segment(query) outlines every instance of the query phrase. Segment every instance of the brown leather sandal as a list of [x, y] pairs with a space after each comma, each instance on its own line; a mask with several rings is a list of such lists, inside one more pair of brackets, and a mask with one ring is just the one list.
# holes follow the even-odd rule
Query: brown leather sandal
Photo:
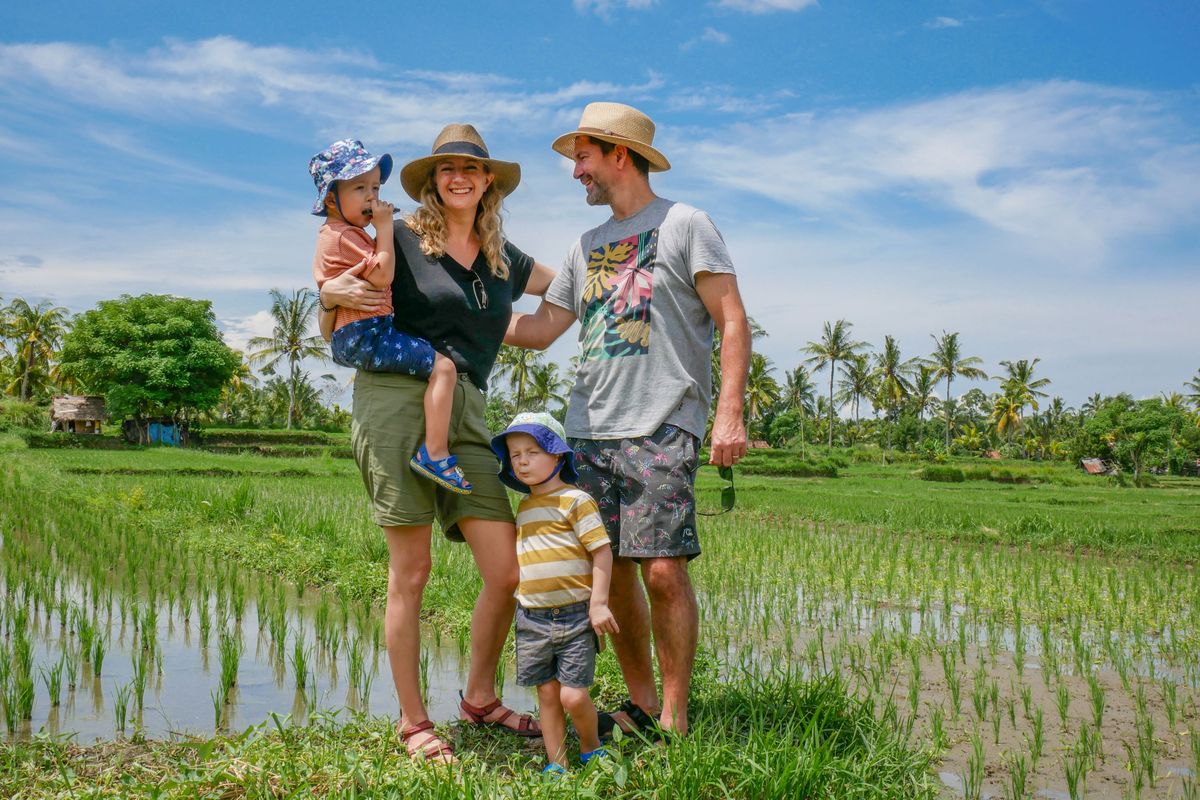
[[[460, 691], [460, 718], [468, 724], [494, 727], [499, 728], [519, 736], [532, 738], [541, 736], [542, 732], [536, 720], [529, 714], [519, 714], [504, 706], [499, 698], [482, 707], [477, 707], [467, 702]], [[499, 709], [504, 711], [499, 717], [490, 720], [485, 718]], [[504, 723], [515, 715], [517, 723], [515, 727]]]
[[[399, 739], [404, 743], [409, 757], [414, 759], [421, 758], [427, 762], [446, 763], [454, 763], [456, 759], [452, 747], [434, 731], [434, 723], [428, 719], [422, 722], [411, 725], [398, 731]], [[429, 731], [429, 737], [422, 742], [418, 744], [411, 741], [412, 737]]]

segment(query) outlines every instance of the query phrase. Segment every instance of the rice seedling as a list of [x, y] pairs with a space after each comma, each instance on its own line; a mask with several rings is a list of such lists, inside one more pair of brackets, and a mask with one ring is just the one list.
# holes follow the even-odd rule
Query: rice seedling
[[303, 638], [301, 632], [297, 631], [295, 635], [291, 660], [296, 687], [300, 690], [304, 690], [310, 680], [310, 671], [311, 649], [304, 646]]
[[210, 691], [210, 695], [214, 716], [214, 731], [221, 731], [225, 715], [225, 707], [228, 701], [228, 693], [226, 687], [221, 686]]
[[1060, 679], [1056, 690], [1055, 699], [1056, 707], [1060, 716], [1061, 730], [1065, 733], [1068, 729], [1068, 719], [1071, 697], [1069, 687]]
[[42, 668], [41, 673], [49, 698], [52, 707], [58, 707], [61, 701], [62, 675], [64, 666], [62, 657], [59, 661], [47, 668]]
[[104, 637], [100, 636], [96, 636], [92, 645], [91, 662], [94, 676], [98, 678], [101, 674], [103, 662], [106, 654], [106, 646]]
[[972, 732], [970, 741], [972, 749], [967, 761], [966, 769], [960, 776], [966, 800], [979, 800], [982, 796], [982, 786], [984, 774], [985, 760], [982, 741], [977, 728]]
[[116, 729], [119, 734], [124, 734], [127, 726], [128, 703], [132, 687], [128, 684], [114, 687], [114, 716]]
[[226, 693], [236, 684], [240, 662], [244, 649], [244, 645], [240, 636], [223, 628], [219, 635], [220, 675], [220, 683]]
[[139, 712], [144, 709], [144, 698], [147, 681], [147, 674], [149, 655], [146, 651], [138, 649], [131, 654], [132, 670], [132, 679], [131, 684]]
[[1089, 694], [1093, 716], [1093, 723], [1097, 731], [1102, 727], [1106, 701], [1105, 692], [1097, 677], [1094, 673], [1089, 671], [1088, 676]]
[[1007, 769], [1008, 781], [1005, 787], [1005, 795], [1008, 800], [1020, 800], [1026, 796], [1029, 771], [1029, 766], [1023, 754], [1013, 753], [1006, 756], [1005, 760]]

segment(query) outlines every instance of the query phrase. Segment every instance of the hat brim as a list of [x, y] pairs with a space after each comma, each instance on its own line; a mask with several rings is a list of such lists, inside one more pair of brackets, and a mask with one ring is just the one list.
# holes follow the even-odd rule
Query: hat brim
[[[491, 441], [491, 449], [501, 462], [498, 476], [502, 483], [515, 491], [528, 494], [531, 490], [529, 486], [518, 480], [513, 471], [506, 443], [506, 437], [512, 433], [526, 433], [541, 441], [541, 436], [547, 430], [539, 425], [514, 425], [494, 436]], [[563, 464], [557, 475], [565, 482], [573, 485], [578, 482], [578, 475], [574, 462], [574, 450], [556, 435], [551, 433], [555, 444], [554, 451], [547, 450], [550, 454], [563, 456]]]
[[503, 197], [511, 194], [519, 185], [521, 177], [521, 169], [518, 163], [489, 158], [482, 158], [471, 154], [446, 152], [422, 157], [409, 162], [402, 167], [400, 174], [401, 183], [408, 196], [419, 203], [421, 199], [421, 192], [430, 174], [438, 162], [457, 157], [468, 158], [485, 164], [490, 174], [494, 176], [492, 185]]
[[574, 160], [575, 141], [576, 137], [583, 136], [625, 146], [646, 158], [651, 172], [664, 172], [669, 170], [671, 166], [667, 158], [662, 153], [652, 146], [639, 141], [620, 136], [579, 129], [562, 135], [552, 143], [552, 149], [567, 158]]
[[349, 180], [369, 172], [378, 166], [380, 170], [380, 185], [385, 184], [390, 176], [393, 169], [393, 157], [386, 153], [345, 169], [332, 178], [320, 193], [311, 213], [318, 216], [327, 216], [325, 201], [334, 184], [338, 181]]

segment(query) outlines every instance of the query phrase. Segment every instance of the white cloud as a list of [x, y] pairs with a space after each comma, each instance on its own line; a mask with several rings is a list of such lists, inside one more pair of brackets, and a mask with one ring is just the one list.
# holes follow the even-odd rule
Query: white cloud
[[720, 45], [726, 45], [731, 41], [731, 37], [727, 34], [710, 27], [706, 27], [700, 35], [683, 43], [679, 48], [683, 51], [687, 51], [700, 44], [708, 43]]
[[965, 24], [962, 20], [955, 18], [943, 16], [938, 16], [927, 21], [923, 26], [932, 29], [958, 28]]
[[718, 7], [755, 14], [762, 14], [783, 11], [800, 11], [811, 6], [819, 5], [818, 0], [719, 0]]
[[754, 193], [819, 216], [859, 219], [881, 213], [874, 208], [886, 198], [936, 213], [961, 215], [1022, 239], [1033, 248], [1059, 257], [1079, 269], [1102, 263], [1112, 243], [1125, 237], [1171, 228], [1200, 213], [1200, 147], [1186, 142], [1171, 114], [1152, 94], [1074, 83], [1052, 83], [965, 92], [936, 99], [876, 109], [797, 114], [690, 137], [677, 162], [688, 170], [702, 172], [719, 185]]

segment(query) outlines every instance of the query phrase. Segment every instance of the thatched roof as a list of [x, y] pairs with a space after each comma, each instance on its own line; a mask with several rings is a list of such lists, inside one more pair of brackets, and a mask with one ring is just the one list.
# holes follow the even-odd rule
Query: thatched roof
[[102, 420], [107, 418], [104, 398], [100, 396], [76, 396], [67, 395], [52, 398], [51, 416], [52, 420]]

